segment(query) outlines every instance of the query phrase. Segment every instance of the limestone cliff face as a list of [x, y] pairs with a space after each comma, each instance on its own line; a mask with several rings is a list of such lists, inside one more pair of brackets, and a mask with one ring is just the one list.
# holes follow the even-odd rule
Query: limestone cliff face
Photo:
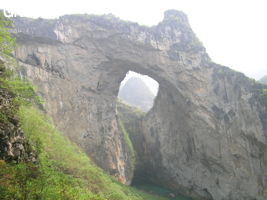
[[116, 111], [116, 100], [120, 83], [129, 70], [148, 75], [159, 83], [159, 92], [153, 108], [140, 123], [141, 129], [134, 137], [141, 138], [135, 145], [139, 157], [143, 162], [138, 167], [139, 173], [143, 173], [167, 186], [200, 199], [232, 200], [241, 199], [267, 199], [267, 182], [266, 107], [259, 99], [259, 86], [242, 74], [211, 62], [204, 48], [195, 36], [190, 27], [186, 16], [181, 12], [170, 10], [165, 13], [164, 20], [156, 26], [148, 28], [134, 23], [124, 22], [110, 15], [99, 16], [74, 15], [61, 17], [55, 20], [35, 20], [20, 18], [15, 19], [15, 33], [17, 41], [16, 57], [24, 67], [23, 74], [33, 81], [46, 102], [44, 108], [61, 130], [73, 141], [80, 145], [94, 160], [100, 166], [123, 183], [129, 183], [134, 173], [129, 166], [129, 153], [122, 134], [118, 127]]

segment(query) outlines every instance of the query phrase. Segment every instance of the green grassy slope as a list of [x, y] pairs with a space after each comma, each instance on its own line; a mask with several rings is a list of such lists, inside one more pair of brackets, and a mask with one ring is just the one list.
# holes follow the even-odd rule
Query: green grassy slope
[[[45, 167], [49, 166], [49, 170], [53, 170], [54, 176], [62, 175], [71, 180], [65, 187], [69, 186], [73, 188], [69, 195], [73, 195], [74, 199], [108, 199], [112, 200], [127, 199], [155, 199], [157, 198], [147, 194], [143, 194], [135, 189], [122, 185], [116, 182], [91, 162], [87, 155], [80, 151], [78, 147], [73, 144], [54, 128], [49, 121], [45, 119], [45, 117], [33, 108], [21, 107], [20, 112], [20, 117], [23, 131], [25, 132], [27, 138], [29, 138], [30, 144], [37, 149], [41, 147], [41, 151], [39, 155], [39, 159], [41, 163]], [[48, 178], [47, 182], [46, 186], [51, 187], [51, 182]], [[44, 168], [44, 174], [47, 172]]]

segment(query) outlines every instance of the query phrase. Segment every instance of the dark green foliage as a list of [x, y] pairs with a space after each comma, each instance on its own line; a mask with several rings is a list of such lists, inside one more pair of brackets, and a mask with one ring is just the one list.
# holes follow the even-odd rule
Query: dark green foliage
[[0, 188], [1, 200], [8, 200], [12, 199], [21, 200], [49, 199], [65, 200], [66, 199], [86, 199], [103, 200], [105, 199], [86, 190], [82, 190], [82, 181], [71, 176], [63, 173], [51, 167], [51, 163], [45, 159], [40, 162], [35, 164], [31, 163], [8, 164], [2, 161], [0, 165]]
[[12, 72], [8, 71], [10, 74], [8, 78], [6, 74], [4, 74], [4, 78], [0, 78], [0, 87], [5, 89], [15, 96], [14, 100], [14, 104], [15, 103], [19, 105], [29, 105], [32, 103], [39, 104], [42, 102], [40, 98], [40, 97], [37, 96], [34, 90], [34, 87], [27, 81], [17, 77], [11, 76]]
[[4, 54], [10, 55], [14, 49], [15, 45], [15, 38], [12, 38], [10, 35], [8, 31], [12, 24], [10, 20], [4, 17], [3, 13], [1, 11], [0, 14], [0, 52]]
[[41, 100], [36, 94], [33, 87], [30, 83], [25, 80], [23, 80], [14, 76], [11, 70], [6, 69], [5, 70], [4, 65], [2, 65], [0, 77], [0, 104], [2, 104], [0, 108], [0, 125], [4, 131], [5, 127], [3, 126], [13, 126], [13, 125], [17, 126], [18, 122], [18, 119], [17, 114], [18, 110], [21, 105], [26, 105], [28, 106], [32, 104], [32, 103], [36, 104], [40, 104]]

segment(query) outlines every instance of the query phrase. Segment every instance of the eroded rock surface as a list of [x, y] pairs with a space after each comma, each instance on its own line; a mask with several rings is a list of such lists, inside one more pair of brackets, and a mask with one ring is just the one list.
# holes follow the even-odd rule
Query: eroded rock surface
[[137, 133], [136, 150], [141, 161], [137, 171], [164, 185], [199, 199], [229, 200], [244, 199], [250, 200], [255, 199], [262, 200], [267, 198], [267, 185], [266, 104], [262, 103], [259, 92], [263, 88], [240, 73], [211, 62], [204, 48], [191, 30], [186, 16], [181, 12], [170, 10], [165, 13], [164, 20], [156, 26], [144, 27], [137, 24], [122, 21], [111, 15], [99, 16], [75, 15], [65, 16], [52, 20], [16, 18], [14, 33], [17, 39], [16, 57], [24, 67], [23, 73], [37, 86], [46, 103], [44, 107], [59, 128], [73, 141], [80, 145], [94, 160], [100, 166], [123, 183], [130, 183], [134, 172], [129, 166], [129, 153], [122, 134], [118, 126], [116, 110], [116, 100], [120, 83], [129, 70], [148, 75], [159, 83], [159, 92], [153, 108], [140, 123], [141, 131]]

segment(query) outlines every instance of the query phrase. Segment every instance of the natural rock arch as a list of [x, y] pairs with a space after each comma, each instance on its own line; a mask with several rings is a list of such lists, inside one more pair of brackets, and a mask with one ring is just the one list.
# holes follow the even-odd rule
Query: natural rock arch
[[164, 20], [156, 26], [149, 28], [134, 23], [124, 22], [110, 15], [102, 16], [70, 15], [54, 20], [33, 19], [15, 18], [15, 31], [18, 44], [16, 56], [24, 68], [24, 73], [38, 88], [45, 101], [44, 108], [61, 130], [73, 141], [83, 148], [97, 164], [123, 183], [130, 183], [134, 172], [130, 166], [129, 153], [118, 125], [116, 113], [116, 99], [120, 83], [129, 69], [147, 75], [158, 81], [160, 85], [158, 95], [153, 109], [141, 123], [140, 127], [141, 131], [138, 137], [142, 138], [140, 145], [137, 149], [139, 155], [144, 162], [141, 166], [143, 172], [149, 172], [153, 178], [165, 185], [189, 195], [209, 199], [265, 199], [267, 167], [265, 118], [266, 108], [258, 99], [257, 93], [253, 92], [260, 87], [242, 74], [211, 62], [203, 47], [192, 31], [184, 14], [177, 11], [166, 11]]

